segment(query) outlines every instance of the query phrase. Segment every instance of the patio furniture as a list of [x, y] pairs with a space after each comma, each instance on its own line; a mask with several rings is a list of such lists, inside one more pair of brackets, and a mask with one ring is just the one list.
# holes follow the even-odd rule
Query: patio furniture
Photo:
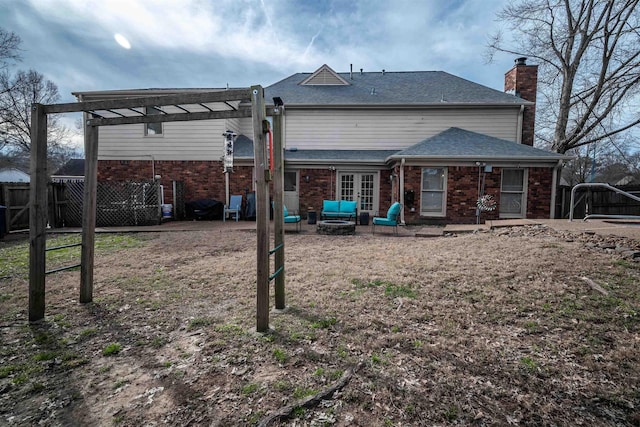
[[242, 202], [242, 195], [231, 195], [229, 205], [224, 207], [223, 222], [224, 222], [229, 214], [235, 214], [235, 221], [238, 222], [240, 215], [241, 208]]
[[357, 212], [357, 201], [339, 200], [323, 200], [323, 205], [320, 217], [321, 220], [328, 219], [337, 219], [356, 220]]
[[301, 229], [301, 216], [299, 215], [289, 215], [287, 208], [283, 204], [283, 208], [284, 222], [285, 224], [290, 223], [295, 223], [296, 227], [296, 231], [299, 232]]
[[401, 204], [398, 202], [394, 202], [388, 210], [386, 217], [373, 217], [373, 234], [375, 234], [375, 229], [376, 225], [383, 226], [391, 226], [395, 228], [395, 234], [398, 234], [397, 228], [401, 209]]

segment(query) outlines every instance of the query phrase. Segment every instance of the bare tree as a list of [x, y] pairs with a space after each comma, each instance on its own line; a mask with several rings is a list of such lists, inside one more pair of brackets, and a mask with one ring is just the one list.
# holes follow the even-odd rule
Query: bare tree
[[11, 61], [16, 61], [20, 59], [19, 50], [19, 46], [22, 40], [15, 33], [8, 31], [0, 27], [0, 69], [6, 68]]
[[513, 38], [507, 41], [502, 33], [494, 35], [489, 44], [490, 60], [497, 51], [537, 59], [539, 67], [536, 137], [560, 154], [575, 148], [601, 141], [638, 127], [640, 119], [637, 109], [639, 98], [637, 92], [640, 87], [640, 12], [637, 0], [522, 0], [504, 8], [498, 15], [498, 20], [506, 24]]
[[[34, 70], [24, 71], [18, 71], [14, 76], [6, 70], [0, 73], [0, 150], [6, 149], [15, 153], [29, 153], [31, 146], [31, 108], [33, 103], [52, 104], [59, 100], [58, 88], [54, 83], [48, 80], [41, 74]], [[69, 137], [69, 130], [64, 126], [59, 124], [55, 115], [50, 115], [48, 121], [48, 144], [53, 150]]]

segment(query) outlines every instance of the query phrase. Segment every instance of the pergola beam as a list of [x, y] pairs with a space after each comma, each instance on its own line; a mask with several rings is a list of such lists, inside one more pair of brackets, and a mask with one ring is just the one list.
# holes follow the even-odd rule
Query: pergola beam
[[232, 110], [200, 112], [178, 113], [160, 114], [140, 116], [121, 117], [109, 118], [95, 118], [88, 121], [89, 125], [94, 126], [104, 126], [130, 124], [153, 123], [200, 120], [221, 119], [251, 117], [251, 109], [243, 109], [235, 111]]
[[184, 94], [166, 95], [147, 97], [139, 97], [105, 100], [45, 105], [45, 113], [50, 114], [77, 112], [89, 112], [99, 110], [122, 109], [128, 109], [138, 107], [151, 107], [193, 104], [199, 104], [211, 102], [222, 102], [236, 100], [248, 100], [252, 97], [250, 90], [244, 89], [239, 89], [235, 90], [227, 90], [212, 92], [201, 92]]

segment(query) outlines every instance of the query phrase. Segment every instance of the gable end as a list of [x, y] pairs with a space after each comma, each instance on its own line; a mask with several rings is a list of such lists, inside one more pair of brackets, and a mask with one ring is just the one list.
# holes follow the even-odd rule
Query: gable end
[[332, 69], [328, 65], [324, 64], [310, 76], [301, 82], [300, 85], [328, 85], [347, 86], [351, 84], [341, 77]]

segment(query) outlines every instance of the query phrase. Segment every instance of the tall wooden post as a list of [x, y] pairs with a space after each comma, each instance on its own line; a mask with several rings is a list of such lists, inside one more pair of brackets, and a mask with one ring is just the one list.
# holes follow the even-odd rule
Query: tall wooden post
[[30, 186], [29, 230], [30, 246], [29, 273], [29, 321], [36, 321], [44, 318], [45, 303], [46, 240], [47, 208], [47, 115], [44, 110], [44, 106], [40, 104], [33, 104], [31, 114], [31, 150], [30, 167], [31, 171]]
[[251, 86], [252, 108], [252, 120], [254, 135], [254, 165], [256, 180], [256, 216], [257, 238], [257, 278], [256, 282], [257, 290], [257, 308], [256, 331], [265, 333], [269, 328], [269, 204], [269, 191], [268, 184], [269, 172], [266, 151], [264, 123], [266, 116], [263, 87], [259, 86]]
[[99, 132], [98, 127], [88, 124], [88, 120], [85, 120], [86, 125], [85, 130], [85, 176], [84, 185], [82, 225], [83, 229], [82, 240], [81, 265], [80, 302], [85, 303], [91, 302], [93, 298], [93, 279], [95, 247], [96, 206], [97, 190], [97, 161]]
[[283, 127], [282, 120], [284, 112], [284, 106], [276, 106], [273, 113], [273, 139], [274, 181], [273, 187], [274, 191], [274, 248], [279, 248], [275, 253], [275, 260], [274, 269], [276, 272], [280, 271], [275, 278], [275, 308], [281, 310], [286, 308], [285, 293], [285, 254], [284, 221], [283, 209], [284, 203], [284, 162], [283, 139]]

